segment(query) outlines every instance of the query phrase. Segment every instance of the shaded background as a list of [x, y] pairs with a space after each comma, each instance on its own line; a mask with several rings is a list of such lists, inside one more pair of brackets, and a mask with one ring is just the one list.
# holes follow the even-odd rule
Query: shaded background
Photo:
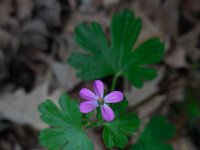
[[[128, 109], [137, 111], [144, 124], [153, 114], [160, 114], [165, 115], [177, 126], [177, 133], [175, 138], [171, 142], [174, 146], [176, 150], [200, 150], [200, 35], [200, 0], [0, 0], [0, 150], [40, 150], [44, 149], [37, 143], [38, 130], [46, 126], [40, 121], [37, 110], [37, 106], [46, 99], [49, 98], [56, 102], [61, 92], [67, 92], [73, 97], [78, 98], [79, 88], [86, 87], [90, 88], [92, 82], [84, 82], [78, 79], [75, 75], [75, 70], [66, 63], [68, 58], [73, 51], [80, 50], [73, 40], [73, 32], [76, 25], [82, 22], [98, 21], [109, 36], [109, 25], [112, 14], [124, 8], [128, 8], [135, 12], [136, 16], [142, 17], [143, 23], [143, 28], [137, 43], [140, 43], [148, 38], [156, 36], [166, 43], [166, 52], [164, 60], [159, 64], [154, 66], [159, 70], [159, 75], [155, 80], [147, 82], [142, 89], [137, 89], [133, 87], [125, 80], [121, 79], [117, 84], [117, 88], [125, 92], [132, 106]], [[104, 150], [104, 148], [98, 131], [89, 131], [89, 136], [94, 140], [95, 146], [95, 150]], [[102, 79], [109, 87], [111, 77]]]

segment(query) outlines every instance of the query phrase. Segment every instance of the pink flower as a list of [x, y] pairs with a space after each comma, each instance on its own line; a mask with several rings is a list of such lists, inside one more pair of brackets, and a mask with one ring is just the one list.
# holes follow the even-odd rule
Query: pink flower
[[99, 80], [97, 80], [93, 82], [94, 93], [88, 89], [86, 88], [81, 89], [80, 94], [79, 92], [80, 97], [86, 100], [86, 101], [81, 103], [80, 106], [80, 111], [83, 113], [88, 113], [92, 111], [97, 107], [100, 107], [102, 116], [104, 120], [108, 121], [112, 121], [114, 118], [114, 113], [113, 111], [108, 104], [109, 103], [117, 103], [123, 100], [123, 93], [119, 91], [114, 91], [110, 93], [104, 97], [104, 87], [103, 83]]

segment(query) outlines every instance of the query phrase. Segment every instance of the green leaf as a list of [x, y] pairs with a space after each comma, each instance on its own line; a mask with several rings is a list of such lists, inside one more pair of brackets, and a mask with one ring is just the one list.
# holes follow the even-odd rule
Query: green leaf
[[125, 148], [128, 142], [128, 136], [130, 135], [138, 129], [140, 122], [138, 118], [135, 114], [131, 113], [123, 115], [122, 115], [114, 120], [115, 121], [105, 123], [104, 126], [103, 135], [103, 139], [105, 144], [107, 148], [111, 148], [115, 146], [119, 148]]
[[81, 114], [78, 107], [78, 104], [67, 95], [63, 94], [59, 99], [59, 105], [61, 109], [58, 108], [52, 101], [48, 100], [42, 103], [39, 107], [40, 116], [43, 121], [53, 127], [51, 128], [43, 129], [40, 133], [39, 139], [41, 144], [46, 147], [50, 150], [82, 150], [93, 150], [93, 145], [91, 141], [87, 136], [81, 126]]
[[101, 27], [98, 23], [93, 22], [93, 23], [89, 24], [91, 25], [81, 24], [75, 28], [75, 38], [76, 42], [88, 53], [73, 53], [70, 59], [69, 60], [69, 64], [70, 64], [75, 68], [80, 70], [77, 74], [77, 76], [81, 78], [81, 79], [88, 80], [99, 78], [110, 75], [114, 73], [111, 65], [109, 61], [109, 57], [110, 57], [109, 53], [106, 52], [109, 48], [105, 35]]
[[92, 80], [100, 78], [111, 75], [123, 76], [127, 78], [132, 84], [139, 88], [143, 86], [143, 81], [152, 79], [156, 77], [156, 70], [148, 67], [146, 65], [158, 63], [162, 58], [164, 54], [164, 45], [159, 39], [155, 38], [150, 39], [141, 44], [136, 48], [132, 50], [141, 30], [141, 19], [136, 17], [130, 10], [122, 10], [121, 12], [114, 14], [111, 23], [111, 44], [107, 41], [105, 33], [101, 27], [98, 23], [94, 22], [90, 24], [81, 24], [76, 27], [75, 32], [75, 41], [86, 51], [83, 53], [77, 52], [72, 54], [68, 61], [71, 66], [78, 70], [77, 76], [84, 80]]
[[173, 150], [172, 146], [167, 144], [163, 143], [160, 142], [155, 140], [150, 139], [147, 141], [148, 140], [142, 141], [141, 141], [135, 144], [131, 149], [132, 150]]
[[165, 117], [159, 116], [154, 116], [156, 117], [152, 117], [152, 118], [145, 128], [138, 141], [132, 146], [130, 150], [173, 150], [173, 148], [171, 145], [167, 144], [166, 145], [166, 141], [171, 139], [174, 136], [175, 132], [175, 127], [167, 121]]
[[132, 59], [129, 63], [125, 69], [124, 74], [124, 76], [128, 78], [131, 83], [137, 87], [142, 87], [143, 85], [143, 81], [146, 80], [150, 80], [154, 79], [157, 75], [157, 71], [153, 68], [143, 67], [148, 64], [153, 64], [159, 62], [163, 56], [164, 52], [164, 44], [160, 42], [161, 41], [157, 38], [153, 38], [148, 40], [143, 43], [138, 47], [135, 50], [132, 54]]
[[110, 105], [112, 109], [115, 113], [115, 118], [117, 118], [125, 114], [126, 114], [126, 109], [128, 106], [128, 101], [125, 99], [121, 101], [122, 102], [112, 104]]

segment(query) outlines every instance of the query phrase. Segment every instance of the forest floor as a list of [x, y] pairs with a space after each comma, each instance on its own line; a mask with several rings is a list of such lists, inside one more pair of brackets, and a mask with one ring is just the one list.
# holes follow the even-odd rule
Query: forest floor
[[[98, 21], [109, 35], [109, 26], [113, 13], [126, 8], [131, 9], [137, 16], [142, 18], [143, 24], [142, 32], [136, 44], [140, 43], [151, 37], [159, 37], [165, 44], [165, 56], [161, 63], [155, 66], [158, 70], [158, 76], [155, 80], [146, 82], [142, 89], [137, 89], [128, 84], [127, 80], [121, 79], [117, 85], [118, 89], [123, 90], [130, 101], [131, 106], [128, 110], [133, 110], [137, 112], [144, 123], [154, 114], [166, 115], [176, 126], [177, 130], [176, 136], [171, 142], [174, 146], [175, 150], [200, 150], [200, 95], [199, 91], [200, 86], [200, 0], [1, 0], [0, 3], [0, 106], [0, 150], [42, 150], [43, 148], [39, 145], [37, 137], [40, 129], [47, 126], [41, 122], [37, 108], [40, 103], [46, 99], [50, 99], [57, 103], [59, 95], [63, 92], [69, 93], [71, 97], [78, 98], [78, 91], [83, 87], [92, 87], [92, 82], [84, 82], [77, 78], [75, 70], [67, 64], [67, 60], [73, 51], [80, 49], [73, 40], [73, 34], [75, 26], [82, 22]], [[101, 138], [98, 134], [98, 131], [89, 131], [89, 135], [95, 142], [95, 150], [104, 150]], [[194, 120], [187, 117], [186, 113], [194, 110], [198, 108], [199, 116]], [[190, 105], [194, 99], [197, 103], [195, 106], [188, 109], [176, 109], [181, 104]], [[110, 84], [110, 77], [102, 79], [108, 87]]]

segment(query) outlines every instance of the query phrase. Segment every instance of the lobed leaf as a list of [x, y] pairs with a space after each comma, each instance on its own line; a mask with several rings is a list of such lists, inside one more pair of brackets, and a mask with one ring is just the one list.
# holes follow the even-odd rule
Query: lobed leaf
[[102, 28], [98, 23], [94, 22], [88, 25], [84, 24], [78, 25], [75, 30], [75, 39], [78, 44], [86, 51], [81, 53], [77, 52], [72, 54], [68, 61], [71, 66], [78, 70], [77, 76], [84, 80], [92, 80], [104, 77], [111, 75], [123, 76], [127, 78], [132, 84], [139, 88], [143, 87], [143, 82], [146, 80], [151, 80], [156, 77], [156, 70], [151, 68], [147, 67], [147, 65], [152, 64], [159, 62], [162, 58], [164, 54], [164, 45], [159, 39], [155, 38], [150, 39], [141, 44], [136, 48], [132, 50], [134, 46], [141, 31], [142, 22], [140, 18], [135, 17], [135, 15], [129, 10], [122, 10], [121, 12], [114, 14], [111, 23], [111, 45], [107, 40]]
[[175, 132], [175, 127], [167, 121], [165, 117], [160, 116], [156, 116], [152, 118], [145, 128], [138, 141], [132, 146], [130, 150], [173, 150], [173, 148], [171, 145], [167, 144], [166, 145], [166, 141], [171, 139], [174, 136]]
[[103, 134], [103, 139], [105, 144], [107, 148], [111, 148], [115, 146], [116, 147], [121, 148], [125, 148], [125, 147], [128, 143], [128, 136], [130, 135], [137, 130], [140, 124], [140, 121], [136, 115], [132, 113], [128, 113], [130, 114], [122, 115], [116, 119], [115, 117], [115, 120], [111, 122], [107, 122], [104, 127]]
[[78, 104], [67, 95], [63, 94], [59, 99], [59, 105], [61, 109], [58, 108], [52, 101], [48, 100], [42, 103], [39, 107], [40, 116], [43, 121], [53, 127], [51, 128], [43, 129], [40, 133], [39, 139], [41, 144], [46, 147], [50, 150], [60, 150], [58, 149], [67, 150], [85, 150], [85, 149], [89, 150], [93, 150], [93, 145], [91, 141], [87, 136], [81, 126], [81, 114], [78, 107]]

